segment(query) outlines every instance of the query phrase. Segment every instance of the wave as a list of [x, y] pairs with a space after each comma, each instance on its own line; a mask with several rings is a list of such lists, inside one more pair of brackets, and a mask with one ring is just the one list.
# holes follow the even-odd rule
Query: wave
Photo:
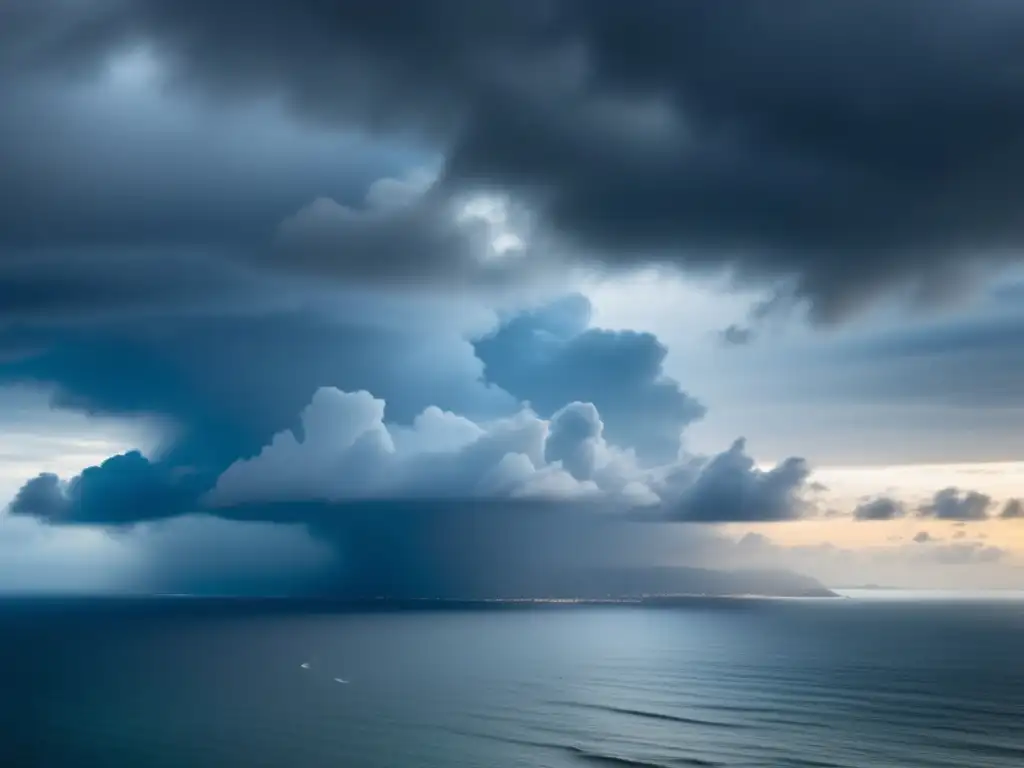
[[448, 732], [459, 735], [476, 737], [492, 741], [555, 751], [571, 755], [579, 761], [597, 765], [618, 766], [640, 768], [715, 768], [725, 764], [715, 761], [693, 757], [672, 757], [660, 761], [612, 754], [581, 746], [489, 733], [447, 728]]
[[658, 761], [614, 755], [590, 750], [577, 746], [565, 746], [561, 748], [582, 761], [597, 765], [624, 766], [631, 766], [637, 768], [667, 768], [689, 766], [704, 768], [713, 768], [724, 764], [698, 758], [685, 757], [668, 759], [664, 761]]
[[555, 701], [550, 703], [561, 705], [625, 715], [655, 720], [672, 722], [704, 727], [727, 729], [746, 729], [746, 725], [683, 716], [653, 711], [582, 702], [564, 701]]

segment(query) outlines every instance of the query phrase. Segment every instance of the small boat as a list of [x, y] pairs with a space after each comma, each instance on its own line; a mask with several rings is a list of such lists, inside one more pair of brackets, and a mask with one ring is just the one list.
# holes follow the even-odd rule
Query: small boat
[[304, 662], [300, 665], [302, 669], [308, 669], [311, 667], [310, 666], [309, 662]]

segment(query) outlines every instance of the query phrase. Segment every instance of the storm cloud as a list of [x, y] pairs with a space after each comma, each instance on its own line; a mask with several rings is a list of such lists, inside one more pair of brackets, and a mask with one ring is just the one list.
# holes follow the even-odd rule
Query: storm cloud
[[[25, 351], [0, 365], [0, 382], [54, 387], [54, 405], [91, 414], [150, 415], [167, 422], [162, 453], [178, 464], [219, 469], [239, 456], [255, 453], [270, 435], [289, 426], [318, 385], [371, 389], [387, 398], [396, 417], [409, 419], [430, 404], [471, 414], [512, 412], [518, 404], [512, 396], [480, 381], [481, 366], [461, 328], [446, 326], [443, 314], [429, 307], [421, 311], [408, 304], [397, 308], [366, 298], [344, 302], [348, 316], [337, 318], [312, 310], [243, 315], [161, 317], [127, 323], [89, 324], [9, 332], [6, 342]], [[359, 318], [365, 307], [387, 312], [385, 321], [375, 315], [364, 321]], [[424, 322], [419, 312], [429, 313], [430, 322]]]
[[111, 457], [98, 466], [89, 467], [66, 484], [54, 474], [44, 473], [28, 481], [9, 504], [9, 511], [14, 514], [31, 515], [52, 524], [71, 524], [130, 525], [141, 521], [181, 515], [194, 509], [198, 493], [191, 478], [179, 475], [166, 465], [151, 462], [137, 451]]
[[[97, 414], [147, 415], [166, 421], [162, 445], [150, 459], [136, 452], [114, 457], [68, 481], [45, 473], [25, 484], [10, 509], [54, 523], [122, 525], [210, 509], [220, 514], [280, 522], [307, 522], [303, 517], [276, 519], [266, 505], [313, 502], [330, 503], [445, 500], [470, 506], [493, 501], [580, 503], [619, 510], [656, 509], [655, 518], [705, 522], [793, 519], [807, 511], [800, 500], [810, 471], [803, 459], [788, 459], [772, 470], [757, 469], [742, 440], [720, 455], [689, 455], [681, 450], [684, 429], [704, 414], [703, 406], [661, 371], [666, 349], [652, 334], [591, 329], [589, 301], [575, 295], [498, 320], [494, 314], [454, 312], [452, 322], [437, 312], [441, 303], [389, 305], [371, 297], [350, 300], [337, 320], [315, 312], [158, 318], [127, 324], [95, 324], [80, 330], [36, 330], [39, 349], [0, 365], [0, 379], [55, 385], [55, 404]], [[389, 310], [385, 318], [361, 316], [361, 308]]]
[[[1024, 232], [1018, 203], [1024, 156], [1019, 138], [1024, 124], [1021, 38], [1024, 10], [1001, 0], [962, 3], [949, 0], [830, 2], [796, 0], [782, 13], [753, 0], [723, 5], [684, 0], [566, 0], [469, 4], [455, 0], [414, 7], [378, 3], [252, 2], [241, 13], [234, 4], [196, 0], [97, 0], [87, 3], [19, 1], [5, 7], [3, 72], [23, 84], [87, 78], [119, 51], [144, 48], [161, 64], [169, 88], [200, 103], [249, 104], [274, 100], [313, 126], [332, 126], [409, 138], [444, 159], [433, 193], [451, 200], [468, 190], [511, 195], [533, 212], [540, 225], [582, 258], [614, 267], [661, 261], [696, 268], [729, 268], [742, 280], [789, 281], [820, 321], [841, 318], [884, 290], [901, 290], [923, 303], [938, 303], [957, 291], [979, 263], [1015, 260]], [[424, 268], [405, 253], [392, 253], [395, 276]], [[131, 215], [104, 235], [119, 238], [136, 223]], [[28, 135], [15, 130], [8, 148], [27, 144]], [[51, 207], [55, 231], [64, 213]]]
[[430, 406], [478, 420], [512, 415], [525, 399], [545, 419], [572, 401], [591, 402], [601, 411], [606, 438], [620, 447], [633, 447], [641, 458], [666, 462], [677, 457], [682, 430], [705, 412], [701, 405], [661, 371], [666, 348], [651, 334], [613, 332], [588, 328], [590, 305], [583, 296], [572, 296], [525, 314], [513, 314], [502, 322], [481, 304], [435, 300], [417, 302], [394, 297], [342, 295], [338, 303], [312, 303], [306, 309], [137, 319], [134, 323], [112, 322], [0, 331], [0, 347], [19, 350], [8, 360], [0, 360], [0, 382], [55, 386], [54, 404], [94, 414], [153, 415], [169, 421], [163, 452], [175, 462], [190, 466], [213, 464], [219, 470], [238, 457], [255, 454], [271, 435], [290, 427], [317, 387], [337, 387], [347, 391], [368, 390], [387, 401], [390, 417], [405, 424]]
[[[814, 324], [836, 323], [891, 295], [912, 306], [942, 306], [1023, 253], [1024, 10], [1004, 0], [792, 1], [783, 12], [755, 0], [713, 4], [696, 0], [440, 0], [433, 3], [186, 0], [11, 0], [0, 7], [0, 383], [50, 392], [53, 407], [96, 416], [146, 420], [160, 434], [154, 450], [105, 449], [107, 461], [38, 475], [20, 488], [2, 521], [47, 543], [127, 539], [154, 568], [147, 582], [126, 550], [107, 550], [145, 585], [181, 583], [174, 565], [191, 547], [253, 536], [237, 573], [196, 574], [195, 589], [219, 580], [245, 590], [279, 533], [282, 572], [307, 555], [334, 578], [343, 570], [367, 591], [429, 582], [440, 592], [534, 564], [611, 563], [628, 529], [630, 557], [665, 555], [664, 531], [795, 520], [820, 514], [804, 446], [783, 441], [766, 467], [747, 448], [746, 404], [771, 400], [772, 370], [784, 370], [791, 411], [828, 433], [805, 406], [801, 386], [965, 405], [1015, 405], [1022, 375], [1014, 286], [1005, 287], [992, 316], [859, 337], [846, 327], [824, 374], [792, 365], [804, 341], [763, 351], [770, 321], [807, 308]], [[574, 290], [648, 267], [668, 280], [704, 278], [751, 308], [723, 308], [705, 342], [731, 361], [692, 395], [689, 368], [702, 362], [670, 333], [595, 327], [596, 309]], [[948, 487], [915, 511], [922, 518], [969, 521], [1021, 517], [1020, 504]], [[741, 417], [697, 452], [688, 439], [725, 377], [735, 377]], [[932, 542], [911, 557], [994, 563], [1003, 550]], [[862, 496], [856, 520], [893, 520], [912, 508], [889, 496]], [[764, 420], [786, 433], [789, 415], [778, 409]], [[857, 431], [867, 451], [883, 447]]]

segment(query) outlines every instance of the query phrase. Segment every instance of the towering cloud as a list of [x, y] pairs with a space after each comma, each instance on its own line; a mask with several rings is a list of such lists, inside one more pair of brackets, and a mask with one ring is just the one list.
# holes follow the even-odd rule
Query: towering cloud
[[790, 459], [768, 472], [756, 469], [741, 440], [717, 457], [691, 457], [683, 462], [644, 470], [631, 454], [605, 442], [601, 416], [593, 404], [574, 402], [557, 411], [549, 422], [526, 410], [512, 417], [480, 424], [433, 407], [421, 413], [409, 427], [385, 424], [385, 403], [366, 392], [347, 393], [334, 389], [320, 389], [302, 413], [301, 438], [293, 431], [280, 432], [255, 458], [236, 461], [220, 477], [204, 501], [215, 508], [258, 502], [307, 501], [349, 502], [372, 499], [430, 502], [440, 499], [463, 505], [501, 499], [558, 502], [621, 512], [638, 508], [656, 509], [659, 518], [699, 522], [716, 522], [791, 519], [806, 511], [803, 495], [809, 470], [802, 459]]
[[593, 404], [574, 402], [559, 410], [549, 422], [526, 410], [507, 418], [478, 423], [435, 407], [428, 408], [406, 426], [385, 423], [385, 402], [364, 391], [350, 392], [321, 387], [306, 408], [296, 429], [279, 432], [257, 455], [232, 462], [200, 498], [200, 479], [134, 453], [114, 457], [65, 484], [53, 475], [41, 475], [27, 483], [12, 502], [10, 512], [38, 517], [53, 523], [88, 523], [114, 525], [183, 514], [205, 508], [231, 517], [255, 514], [248, 506], [280, 522], [306, 522], [300, 507], [282, 507], [284, 517], [275, 516], [273, 504], [317, 502], [343, 506], [370, 501], [476, 506], [495, 501], [550, 504], [623, 513], [642, 508], [648, 518], [689, 522], [771, 521], [796, 518], [812, 508], [805, 499], [809, 469], [802, 459], [792, 458], [769, 470], [758, 469], [739, 439], [726, 452], [710, 457], [693, 456], [648, 469], [637, 463], [633, 452], [611, 446], [604, 438], [601, 417]]
[[704, 415], [704, 407], [675, 381], [663, 374], [662, 366], [668, 350], [651, 333], [615, 332], [590, 328], [590, 304], [583, 296], [569, 296], [541, 309], [512, 318], [492, 335], [475, 342], [474, 348], [484, 367], [485, 378], [528, 403], [542, 415], [549, 416], [572, 399], [593, 403], [601, 413], [607, 440], [622, 447], [634, 447], [641, 458], [663, 462], [673, 460], [679, 451], [679, 437], [686, 426]]
[[300, 440], [293, 431], [280, 432], [256, 457], [234, 463], [221, 475], [208, 500], [211, 505], [224, 506], [250, 501], [345, 500], [370, 498], [455, 499], [554, 495], [567, 497], [597, 490], [592, 484], [580, 484], [558, 465], [547, 465], [543, 458], [547, 425], [528, 412], [482, 427], [456, 415], [433, 409], [420, 414], [409, 428], [392, 430], [384, 423], [385, 403], [364, 391], [349, 393], [333, 389], [320, 389], [302, 415]]

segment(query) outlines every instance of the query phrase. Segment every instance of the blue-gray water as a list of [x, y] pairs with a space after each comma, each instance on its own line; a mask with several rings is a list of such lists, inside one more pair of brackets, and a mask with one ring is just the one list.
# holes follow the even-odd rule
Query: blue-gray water
[[0, 602], [0, 766], [218, 766], [404, 766], [644, 766], [937, 766], [987, 768], [1024, 766], [1024, 602], [850, 600], [716, 601], [679, 608], [613, 607], [339, 613], [267, 605], [226, 607], [178, 600], [144, 603]]

